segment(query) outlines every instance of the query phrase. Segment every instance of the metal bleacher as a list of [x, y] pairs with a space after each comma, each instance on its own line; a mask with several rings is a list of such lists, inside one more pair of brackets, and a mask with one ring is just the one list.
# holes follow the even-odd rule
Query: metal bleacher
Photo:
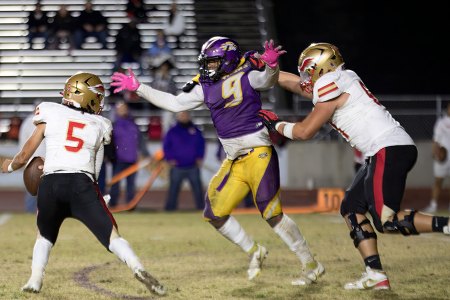
[[[93, 0], [94, 9], [100, 11], [108, 20], [108, 49], [102, 49], [100, 44], [95, 42], [95, 38], [88, 38], [80, 50], [43, 50], [43, 40], [40, 44], [38, 39], [30, 46], [27, 37], [28, 32], [26, 24], [28, 13], [34, 9], [37, 0], [1, 0], [0, 5], [0, 98], [1, 112], [12, 110], [4, 105], [11, 104], [30, 104], [36, 99], [58, 99], [61, 88], [67, 77], [79, 70], [98, 74], [108, 86], [116, 57], [114, 46], [115, 36], [124, 23], [128, 22], [125, 11], [127, 0]], [[177, 69], [174, 75], [175, 82], [180, 86], [192, 77], [197, 72], [197, 36], [193, 0], [177, 0], [178, 9], [184, 14], [186, 22], [186, 30], [180, 41], [180, 48], [173, 50]], [[142, 36], [142, 48], [147, 50], [155, 39], [157, 29], [163, 28], [163, 24], [169, 15], [169, 10], [172, 0], [148, 0], [143, 2], [157, 8], [148, 13], [148, 22], [138, 25]], [[84, 7], [85, 0], [41, 0], [42, 8], [50, 17], [55, 15], [60, 5], [65, 4], [72, 15], [76, 17]], [[131, 65], [142, 82], [149, 82], [149, 77], [145, 70], [140, 73], [138, 67]], [[175, 40], [169, 37], [168, 41], [171, 46], [175, 46]], [[19, 111], [21, 106], [15, 106]]]

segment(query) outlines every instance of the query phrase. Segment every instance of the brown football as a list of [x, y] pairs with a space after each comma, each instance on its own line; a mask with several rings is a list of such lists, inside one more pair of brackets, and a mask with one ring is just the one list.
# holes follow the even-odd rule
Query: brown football
[[36, 196], [41, 179], [41, 175], [43, 174], [43, 169], [39, 169], [39, 166], [43, 166], [44, 165], [44, 161], [41, 157], [37, 156], [30, 161], [24, 170], [23, 175], [23, 179], [25, 186], [27, 190], [31, 195]]

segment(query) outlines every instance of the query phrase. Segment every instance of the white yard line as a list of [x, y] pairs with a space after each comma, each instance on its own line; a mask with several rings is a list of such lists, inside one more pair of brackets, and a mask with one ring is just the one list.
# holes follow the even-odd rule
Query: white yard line
[[10, 214], [0, 214], [0, 226], [3, 225], [9, 221], [12, 217], [12, 215]]

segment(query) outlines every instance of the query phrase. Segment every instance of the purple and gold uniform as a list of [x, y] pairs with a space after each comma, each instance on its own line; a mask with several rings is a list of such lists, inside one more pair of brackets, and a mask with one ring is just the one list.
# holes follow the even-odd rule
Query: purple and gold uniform
[[211, 220], [229, 215], [250, 190], [256, 205], [265, 219], [269, 219], [280, 214], [282, 210], [279, 197], [279, 171], [278, 158], [267, 131], [257, 114], [262, 105], [259, 91], [268, 90], [277, 82], [279, 69], [267, 67], [259, 60], [248, 53], [241, 58], [238, 66], [228, 74], [215, 81], [205, 80], [198, 76], [193, 79], [189, 88], [177, 96], [156, 90], [142, 83], [136, 92], [140, 95], [159, 107], [175, 112], [192, 109], [205, 105], [210, 110], [213, 123], [227, 156], [218, 172], [211, 180], [208, 189], [204, 214], [206, 219]]

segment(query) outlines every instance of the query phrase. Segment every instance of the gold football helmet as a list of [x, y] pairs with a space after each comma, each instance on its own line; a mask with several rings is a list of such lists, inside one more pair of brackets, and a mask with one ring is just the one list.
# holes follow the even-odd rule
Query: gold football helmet
[[89, 113], [96, 114], [100, 114], [103, 107], [103, 101], [105, 93], [105, 89], [103, 83], [97, 75], [91, 73], [79, 72], [67, 79], [62, 96], [63, 94], [63, 103], [69, 104]]
[[301, 79], [300, 84], [303, 90], [309, 93], [312, 93], [315, 82], [323, 75], [329, 72], [335, 71], [340, 65], [344, 64], [344, 61], [337, 47], [328, 43], [313, 43], [300, 54], [298, 62], [298, 69]]

